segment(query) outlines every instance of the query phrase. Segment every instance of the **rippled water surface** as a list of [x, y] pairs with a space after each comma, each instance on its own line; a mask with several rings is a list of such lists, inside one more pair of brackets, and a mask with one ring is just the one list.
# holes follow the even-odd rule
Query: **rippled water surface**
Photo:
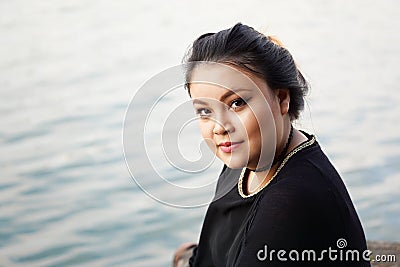
[[[291, 1], [242, 1], [234, 5], [229, 1], [155, 1], [13, 1], [1, 0], [0, 5], [0, 115], [0, 266], [63, 266], [68, 265], [169, 266], [173, 251], [181, 242], [197, 240], [205, 208], [180, 209], [164, 205], [145, 194], [132, 179], [125, 164], [122, 142], [123, 119], [129, 102], [138, 88], [150, 77], [168, 67], [178, 64], [191, 41], [200, 34], [229, 27], [239, 21], [281, 38], [313, 85], [307, 108], [297, 126], [316, 134], [320, 143], [342, 175], [358, 211], [368, 239], [400, 241], [400, 170], [399, 83], [399, 5], [397, 1]], [[168, 165], [161, 154], [153, 153], [153, 161], [163, 172], [187, 184], [196, 181]], [[216, 176], [221, 165], [217, 161], [201, 178]], [[164, 103], [174, 103], [185, 95], [173, 94]], [[179, 200], [200, 197], [183, 194], [174, 197]], [[145, 177], [148, 170], [135, 166], [135, 170]], [[149, 136], [157, 135], [157, 127], [149, 128]], [[145, 101], [136, 107], [138, 112], [149, 104]], [[164, 190], [157, 184], [149, 184], [152, 190]], [[146, 155], [134, 154], [138, 162]], [[195, 137], [199, 134], [192, 129], [187, 132]]]

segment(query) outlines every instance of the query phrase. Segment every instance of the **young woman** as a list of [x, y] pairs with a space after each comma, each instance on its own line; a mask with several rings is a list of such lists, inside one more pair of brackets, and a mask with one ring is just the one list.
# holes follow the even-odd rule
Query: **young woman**
[[[297, 67], [290, 53], [275, 39], [264, 35], [245, 25], [238, 23], [232, 28], [200, 36], [193, 44], [186, 58], [187, 68], [187, 88], [198, 116], [201, 133], [210, 147], [225, 164], [219, 177], [214, 201], [209, 205], [198, 244], [184, 244], [177, 250], [174, 260], [174, 266], [311, 266], [370, 266], [363, 229], [350, 197], [341, 178], [319, 146], [315, 136], [294, 128], [291, 123], [297, 119], [304, 105], [304, 98], [308, 89], [308, 84]], [[184, 264], [184, 255], [191, 260]], [[232, 180], [235, 186], [228, 186]]]

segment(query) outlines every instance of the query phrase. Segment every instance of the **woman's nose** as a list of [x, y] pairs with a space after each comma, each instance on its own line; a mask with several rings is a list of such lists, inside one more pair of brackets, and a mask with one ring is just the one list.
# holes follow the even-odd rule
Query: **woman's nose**
[[219, 135], [231, 133], [234, 131], [234, 127], [232, 123], [228, 118], [224, 117], [225, 118], [219, 117], [218, 119], [214, 121], [214, 124], [213, 133]]

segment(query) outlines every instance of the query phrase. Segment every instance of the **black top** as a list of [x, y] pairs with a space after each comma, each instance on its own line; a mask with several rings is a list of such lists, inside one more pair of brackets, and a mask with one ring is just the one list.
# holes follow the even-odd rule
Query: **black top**
[[[267, 187], [255, 195], [245, 199], [239, 195], [237, 186], [233, 187], [229, 192], [209, 205], [204, 221], [198, 246], [194, 251], [190, 261], [190, 266], [200, 267], [265, 266], [370, 266], [370, 262], [363, 260], [363, 253], [366, 249], [366, 241], [361, 224], [343, 181], [322, 150], [317, 142], [294, 154]], [[217, 185], [216, 195], [227, 179], [233, 179], [237, 181], [241, 173], [241, 169], [231, 169], [224, 166]], [[310, 140], [312, 136], [305, 134]], [[357, 253], [360, 258], [357, 262]]]

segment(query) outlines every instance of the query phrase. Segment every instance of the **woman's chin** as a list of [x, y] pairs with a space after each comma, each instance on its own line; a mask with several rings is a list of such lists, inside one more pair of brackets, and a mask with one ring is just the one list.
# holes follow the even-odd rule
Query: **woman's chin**
[[228, 166], [231, 169], [241, 169], [245, 167], [246, 167], [246, 163], [242, 161], [224, 161], [224, 164]]

